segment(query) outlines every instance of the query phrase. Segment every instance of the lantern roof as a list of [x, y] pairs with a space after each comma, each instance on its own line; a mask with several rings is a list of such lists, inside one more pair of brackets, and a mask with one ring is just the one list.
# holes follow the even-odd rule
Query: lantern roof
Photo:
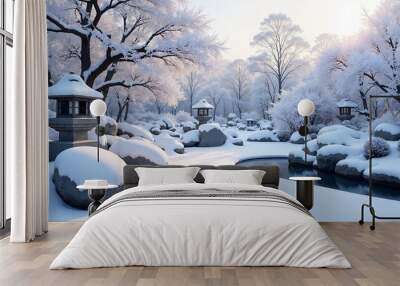
[[65, 97], [78, 97], [92, 99], [103, 99], [103, 94], [89, 87], [82, 79], [79, 75], [74, 74], [70, 73], [71, 74], [66, 74], [54, 85], [48, 88], [48, 94], [50, 99], [55, 99]]
[[337, 103], [337, 107], [342, 108], [346, 107], [351, 108], [356, 108], [359, 106], [356, 103], [351, 100], [347, 99], [343, 99], [341, 100]]
[[197, 102], [197, 103], [192, 106], [193, 109], [198, 109], [202, 108], [209, 109], [214, 109], [214, 106], [209, 103], [208, 103], [206, 99], [201, 99], [201, 100]]

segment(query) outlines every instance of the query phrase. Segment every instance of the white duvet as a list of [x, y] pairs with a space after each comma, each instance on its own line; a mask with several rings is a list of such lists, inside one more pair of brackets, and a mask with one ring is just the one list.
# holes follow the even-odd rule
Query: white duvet
[[[124, 201], [111, 206], [88, 219], [68, 245], [51, 264], [50, 269], [106, 267], [135, 265], [158, 266], [280, 266], [349, 268], [350, 264], [313, 217], [289, 205], [260, 199], [232, 198], [186, 198], [181, 200], [176, 198], [160, 198], [135, 201]], [[123, 191], [104, 202], [101, 207], [131, 192], [177, 190], [201, 190], [205, 188], [214, 188], [232, 190], [254, 189], [272, 191], [295, 200], [290, 196], [278, 190], [257, 186], [222, 184], [186, 184], [134, 188]]]

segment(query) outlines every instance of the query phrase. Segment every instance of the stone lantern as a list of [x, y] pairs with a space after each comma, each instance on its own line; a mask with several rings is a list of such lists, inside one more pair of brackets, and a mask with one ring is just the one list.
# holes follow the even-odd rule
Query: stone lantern
[[246, 121], [247, 128], [248, 127], [253, 127], [257, 125], [257, 121], [251, 118], [247, 118]]
[[199, 121], [199, 124], [203, 124], [208, 122], [212, 117], [212, 111], [214, 108], [214, 106], [209, 103], [208, 103], [206, 99], [202, 99], [192, 106], [193, 111], [194, 109], [194, 114], [195, 118]]
[[56, 118], [49, 118], [49, 126], [59, 132], [59, 141], [52, 141], [49, 143], [50, 161], [53, 161], [59, 153], [69, 148], [79, 146], [96, 146], [96, 141], [88, 140], [88, 131], [94, 128], [97, 123], [96, 119], [91, 116], [89, 108], [91, 102], [96, 99], [103, 99], [103, 95], [99, 92], [87, 86], [80, 76], [73, 74], [66, 74], [54, 85], [48, 88], [49, 99], [56, 101]]
[[344, 121], [345, 120], [350, 120], [355, 116], [352, 114], [352, 110], [358, 108], [358, 105], [354, 102], [348, 99], [341, 99], [337, 104], [337, 106], [339, 110], [339, 115], [337, 116], [340, 120]]

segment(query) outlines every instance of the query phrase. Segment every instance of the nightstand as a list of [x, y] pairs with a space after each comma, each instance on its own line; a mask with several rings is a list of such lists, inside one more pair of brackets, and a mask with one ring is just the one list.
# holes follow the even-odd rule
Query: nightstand
[[109, 189], [113, 189], [119, 187], [116, 185], [110, 185], [110, 184], [99, 186], [88, 184], [84, 183], [86, 184], [77, 186], [77, 189], [81, 191], [84, 190], [88, 190], [88, 196], [91, 201], [91, 202], [88, 207], [88, 210], [89, 216], [96, 211], [99, 206], [101, 205], [102, 201], [104, 198], [107, 190]]
[[293, 181], [296, 181], [296, 198], [306, 209], [311, 210], [313, 206], [314, 196], [314, 181], [318, 181], [322, 179], [319, 177], [310, 177], [304, 176], [302, 177], [290, 177], [289, 179]]

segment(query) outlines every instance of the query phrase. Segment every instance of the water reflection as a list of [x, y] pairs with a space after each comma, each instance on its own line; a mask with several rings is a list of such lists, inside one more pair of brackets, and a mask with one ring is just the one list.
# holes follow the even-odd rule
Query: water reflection
[[[246, 166], [267, 165], [278, 165], [280, 168], [280, 177], [286, 179], [292, 176], [318, 176], [322, 178], [322, 180], [316, 182], [316, 185], [348, 192], [366, 195], [368, 194], [368, 181], [360, 179], [344, 177], [333, 173], [329, 173], [314, 169], [310, 169], [299, 166], [300, 167], [289, 166], [287, 158], [265, 158], [263, 159], [256, 159], [246, 160], [238, 163], [238, 165]], [[400, 190], [398, 187], [386, 186], [387, 185], [374, 184], [372, 189], [374, 197], [378, 197], [388, 199], [400, 201]]]

